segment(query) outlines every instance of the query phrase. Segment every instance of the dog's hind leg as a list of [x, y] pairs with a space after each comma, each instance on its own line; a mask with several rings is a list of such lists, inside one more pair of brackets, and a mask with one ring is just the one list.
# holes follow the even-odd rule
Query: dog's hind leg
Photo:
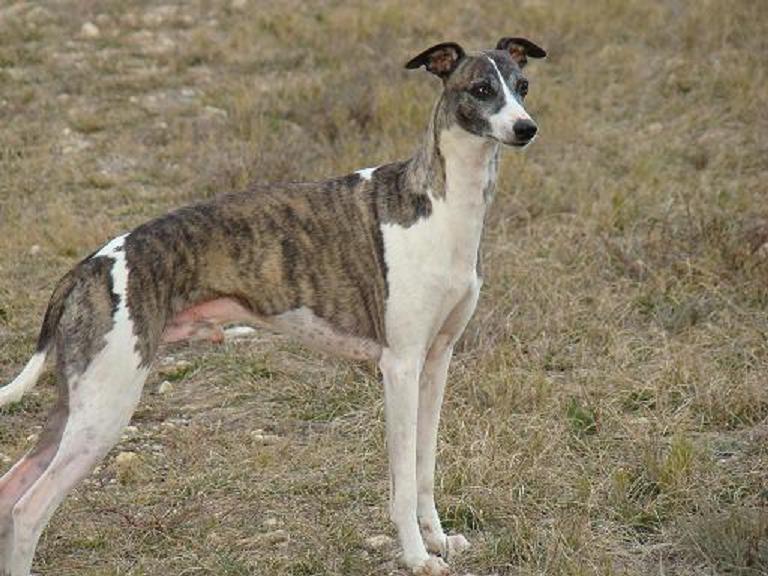
[[119, 439], [137, 404], [149, 369], [149, 357], [154, 354], [154, 344], [150, 343], [151, 350], [144, 358], [137, 350], [137, 339], [128, 307], [128, 269], [125, 258], [123, 236], [112, 241], [100, 251], [80, 264], [69, 274], [62, 290], [57, 290], [47, 313], [42, 333], [55, 338], [57, 378], [61, 387], [60, 407], [49, 427], [50, 432], [21, 464], [14, 467], [3, 494], [6, 507], [12, 504], [10, 526], [5, 532], [12, 534], [12, 541], [0, 559], [0, 576], [28, 576], [36, 545], [45, 526], [57, 507], [72, 488], [89, 473]]
[[34, 551], [42, 531], [55, 510], [72, 488], [92, 471], [95, 466], [119, 440], [122, 431], [129, 421], [138, 402], [148, 369], [139, 367], [133, 348], [127, 349], [118, 342], [111, 340], [113, 334], [108, 334], [108, 344], [89, 365], [84, 374], [66, 377], [66, 368], [59, 369], [59, 378], [67, 378], [68, 394], [68, 413], [54, 455], [46, 467], [15, 503], [12, 510], [13, 543], [11, 560], [6, 569], [11, 576], [27, 576], [31, 568]]
[[57, 451], [67, 418], [68, 406], [66, 388], [64, 386], [58, 400], [50, 414], [36, 446], [30, 451], [5, 474], [0, 480], [0, 574], [5, 575], [10, 569], [14, 538], [12, 510], [15, 505], [24, 494], [37, 480], [49, 465]]

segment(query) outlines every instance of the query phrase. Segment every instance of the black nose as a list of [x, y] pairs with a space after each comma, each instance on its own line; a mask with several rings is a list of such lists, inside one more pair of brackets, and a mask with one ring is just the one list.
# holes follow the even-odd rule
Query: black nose
[[537, 126], [533, 121], [526, 119], [516, 121], [513, 128], [516, 138], [521, 141], [528, 141], [533, 138], [537, 131]]

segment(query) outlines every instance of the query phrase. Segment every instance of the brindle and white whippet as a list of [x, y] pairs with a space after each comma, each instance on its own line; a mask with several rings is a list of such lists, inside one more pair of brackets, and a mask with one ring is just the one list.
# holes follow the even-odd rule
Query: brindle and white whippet
[[114, 239], [75, 266], [57, 284], [44, 317], [36, 351], [18, 377], [0, 391], [0, 405], [18, 400], [35, 382], [52, 359], [61, 392], [37, 444], [0, 479], [0, 576], [28, 576], [39, 535], [64, 497], [114, 446], [132, 415], [159, 344], [195, 337], [221, 339], [223, 324], [245, 323], [286, 333], [315, 348], [355, 359], [377, 361], [383, 375], [391, 487], [390, 515], [397, 529], [404, 563], [418, 575], [447, 574], [445, 559], [469, 545], [463, 535], [445, 535], [434, 503], [435, 456], [439, 414], [453, 347], [474, 311], [480, 290], [479, 250], [485, 217], [494, 193], [500, 145], [526, 146], [538, 129], [522, 105], [529, 86], [521, 71], [529, 58], [543, 58], [546, 52], [527, 39], [504, 37], [493, 50], [468, 54], [455, 42], [435, 45], [406, 63], [409, 70], [423, 66], [442, 80], [443, 88], [419, 148], [411, 158], [322, 182], [257, 186], [173, 211]]

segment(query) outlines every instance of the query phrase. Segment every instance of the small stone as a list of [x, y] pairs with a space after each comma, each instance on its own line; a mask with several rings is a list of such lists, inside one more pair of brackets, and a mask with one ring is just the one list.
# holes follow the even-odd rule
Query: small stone
[[123, 436], [132, 436], [138, 433], [138, 427], [134, 425], [130, 425], [125, 427], [123, 432]]
[[280, 544], [289, 541], [289, 533], [285, 530], [279, 529], [263, 534], [262, 539], [265, 543], [272, 545]]
[[260, 429], [252, 432], [251, 436], [254, 442], [265, 445], [270, 445], [274, 444], [280, 440], [279, 436], [272, 434], [265, 433]]
[[657, 133], [663, 132], [662, 131], [664, 127], [662, 123], [658, 122], [655, 122], [650, 124], [647, 128], [648, 133], [652, 135], [659, 134]]
[[160, 385], [157, 390], [158, 394], [165, 395], [169, 393], [173, 390], [173, 385], [170, 381], [166, 380], [164, 380]]
[[91, 22], [86, 22], [82, 25], [80, 33], [81, 37], [90, 39], [94, 39], [100, 37], [101, 33], [99, 29], [96, 25]]
[[392, 547], [395, 541], [390, 537], [386, 535], [377, 535], [369, 537], [365, 541], [365, 547], [373, 551], [377, 551]]
[[36, 245], [31, 246], [29, 252], [30, 255], [36, 255], [40, 253], [41, 252], [41, 248], [39, 245], [35, 244]]
[[233, 339], [246, 338], [251, 336], [256, 333], [256, 329], [248, 326], [234, 326], [224, 330], [224, 334], [226, 339]]

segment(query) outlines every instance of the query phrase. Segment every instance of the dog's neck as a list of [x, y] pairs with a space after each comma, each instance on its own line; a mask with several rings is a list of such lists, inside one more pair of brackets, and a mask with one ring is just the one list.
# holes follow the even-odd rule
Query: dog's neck
[[433, 201], [444, 201], [458, 209], [484, 214], [493, 197], [498, 170], [499, 143], [472, 134], [460, 127], [445, 108], [442, 97], [435, 106], [421, 144], [410, 161], [407, 172], [408, 188], [414, 193], [427, 193]]

